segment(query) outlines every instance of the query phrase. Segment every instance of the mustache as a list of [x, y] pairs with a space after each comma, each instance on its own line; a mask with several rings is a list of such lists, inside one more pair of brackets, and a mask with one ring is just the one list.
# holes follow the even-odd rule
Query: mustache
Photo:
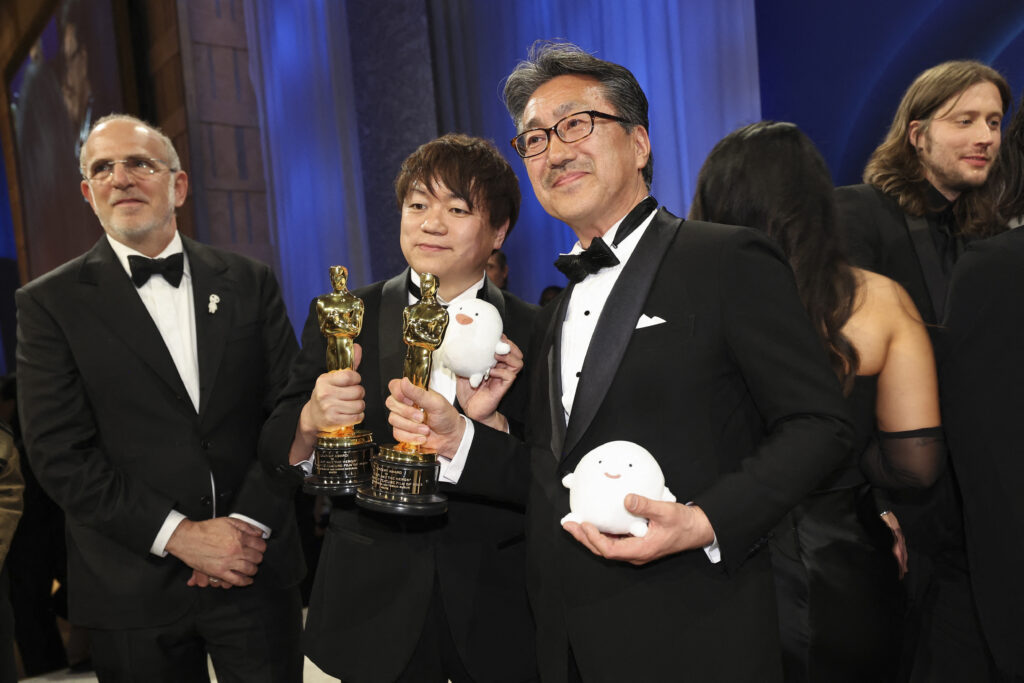
[[118, 196], [112, 196], [108, 202], [110, 206], [114, 206], [120, 202], [128, 200], [143, 201], [144, 203], [146, 198], [135, 193], [123, 193]]
[[592, 170], [592, 165], [588, 162], [584, 160], [570, 160], [548, 169], [543, 178], [543, 183], [545, 187], [551, 187], [563, 176], [568, 173], [579, 171], [588, 172]]

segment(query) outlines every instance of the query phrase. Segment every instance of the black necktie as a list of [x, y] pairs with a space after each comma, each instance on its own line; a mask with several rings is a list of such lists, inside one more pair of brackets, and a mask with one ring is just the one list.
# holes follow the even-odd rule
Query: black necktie
[[131, 272], [131, 279], [137, 288], [145, 284], [153, 274], [161, 274], [166, 281], [174, 287], [179, 287], [183, 274], [183, 251], [164, 258], [151, 259], [143, 256], [129, 255], [128, 259]]
[[[593, 240], [588, 248], [579, 254], [564, 254], [559, 256], [554, 265], [573, 283], [581, 282], [587, 275], [599, 272], [604, 268], [616, 265], [620, 262], [608, 245], [599, 237]], [[618, 227], [612, 246], [617, 246], [646, 219], [649, 214], [657, 208], [657, 200], [652, 196], [648, 196], [628, 213]]]

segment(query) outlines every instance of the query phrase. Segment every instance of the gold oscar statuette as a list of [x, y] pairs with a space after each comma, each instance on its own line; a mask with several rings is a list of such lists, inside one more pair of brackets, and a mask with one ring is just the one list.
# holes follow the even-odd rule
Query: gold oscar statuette
[[[339, 496], [352, 494], [370, 478], [372, 456], [375, 449], [371, 432], [357, 429], [351, 424], [318, 433], [314, 456], [313, 473], [304, 481], [303, 490], [309, 494]], [[326, 341], [326, 368], [329, 373], [353, 368], [353, 342], [361, 331], [364, 312], [364, 302], [349, 292], [347, 288], [348, 271], [344, 266], [336, 265], [329, 268], [333, 291], [316, 298], [316, 308], [320, 330]]]
[[[426, 516], [444, 513], [447, 509], [447, 498], [437, 492], [439, 466], [435, 452], [412, 443], [401, 443], [381, 447], [372, 461], [372, 473], [370, 485], [360, 487], [356, 495], [356, 504], [372, 510], [397, 514]], [[437, 301], [438, 278], [434, 274], [425, 273], [420, 276], [421, 299], [403, 310], [403, 339], [407, 348], [402, 375], [418, 387], [427, 388], [429, 384], [432, 353], [441, 345], [448, 325], [448, 312]]]

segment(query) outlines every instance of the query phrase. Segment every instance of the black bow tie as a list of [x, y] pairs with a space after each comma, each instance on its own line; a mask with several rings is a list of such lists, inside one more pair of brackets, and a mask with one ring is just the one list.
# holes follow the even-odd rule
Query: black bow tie
[[153, 274], [161, 274], [166, 281], [174, 287], [179, 286], [183, 276], [183, 251], [164, 258], [151, 259], [143, 256], [129, 255], [128, 260], [131, 273], [131, 279], [137, 288], [145, 284]]
[[[595, 238], [587, 249], [578, 254], [564, 254], [559, 256], [554, 265], [574, 283], [582, 281], [587, 275], [596, 273], [604, 268], [616, 265], [620, 262], [608, 245], [600, 238]], [[657, 202], [652, 196], [648, 196], [628, 213], [618, 227], [612, 246], [617, 246], [643, 222], [651, 212], [657, 208]]]
[[596, 273], [605, 268], [619, 264], [619, 260], [602, 238], [598, 237], [593, 239], [589, 247], [585, 250], [578, 254], [564, 254], [559, 256], [554, 265], [573, 283], [577, 283], [585, 279], [587, 275]]

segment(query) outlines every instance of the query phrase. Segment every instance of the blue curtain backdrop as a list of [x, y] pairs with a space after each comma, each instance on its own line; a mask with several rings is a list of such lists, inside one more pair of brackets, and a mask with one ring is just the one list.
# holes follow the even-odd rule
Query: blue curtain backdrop
[[326, 0], [307, 2], [245, 2], [251, 77], [259, 104], [264, 158], [268, 184], [268, 206], [279, 259], [279, 276], [292, 323], [300, 328], [305, 319], [311, 297], [329, 290], [328, 266], [338, 263], [359, 265], [351, 268], [353, 287], [374, 280], [367, 246], [361, 163], [349, 53], [349, 30], [343, 4]]
[[[260, 105], [282, 281], [293, 322], [301, 325], [309, 298], [325, 290], [327, 263], [349, 263], [365, 283], [380, 255], [367, 253], [367, 198], [384, 194], [363, 184], [383, 184], [378, 172], [364, 172], [377, 153], [358, 147], [370, 127], [406, 127], [398, 86], [388, 96], [351, 88], [369, 64], [388, 59], [390, 48], [350, 49], [368, 34], [429, 25], [429, 55], [434, 81], [416, 114], [433, 119], [433, 131], [417, 142], [446, 131], [466, 132], [493, 139], [520, 174], [524, 200], [523, 214], [507, 245], [514, 293], [535, 302], [544, 286], [565, 280], [551, 265], [558, 252], [567, 250], [575, 240], [566, 226], [549, 218], [536, 201], [521, 163], [506, 142], [515, 133], [501, 101], [501, 82], [536, 39], [565, 38], [602, 58], [629, 66], [647, 93], [651, 104], [651, 132], [655, 153], [654, 195], [672, 211], [685, 214], [699, 167], [712, 145], [732, 128], [761, 118], [753, 0], [521, 0], [513, 3], [472, 0], [381, 0], [370, 5], [362, 0], [291, 2], [255, 1], [246, 5], [253, 79]], [[394, 226], [373, 226], [372, 232], [389, 231], [397, 250], [397, 212]], [[386, 278], [392, 272], [372, 272], [372, 278]]]
[[557, 253], [568, 250], [576, 240], [566, 226], [548, 216], [536, 200], [522, 163], [506, 142], [516, 133], [501, 98], [503, 80], [526, 54], [529, 46], [537, 39], [566, 39], [601, 58], [628, 66], [647, 94], [650, 105], [650, 131], [655, 158], [653, 195], [674, 213], [685, 214], [693, 194], [698, 169], [714, 143], [736, 127], [761, 119], [754, 0], [519, 0], [515, 2], [482, 2], [478, 0], [432, 0], [429, 4], [440, 131], [467, 132], [492, 139], [517, 170], [523, 193], [523, 212], [505, 247], [510, 263], [510, 289], [529, 301], [536, 301], [545, 285], [566, 283], [564, 277], [551, 266]]
[[815, 4], [799, 0], [525, 0], [506, 2], [477, 0], [308, 0], [284, 3], [256, 0], [246, 6], [257, 28], [249, 32], [254, 81], [261, 100], [283, 282], [292, 315], [303, 315], [309, 298], [325, 290], [327, 262], [352, 263], [356, 283], [387, 277], [402, 266], [397, 244], [398, 216], [389, 187], [402, 158], [420, 143], [449, 130], [492, 138], [519, 174], [525, 203], [520, 221], [507, 243], [513, 292], [534, 302], [544, 285], [565, 282], [550, 262], [575, 241], [568, 228], [547, 216], [535, 199], [522, 165], [506, 142], [515, 133], [501, 101], [502, 81], [536, 39], [567, 39], [603, 58], [629, 66], [649, 96], [655, 167], [653, 193], [670, 211], [686, 213], [700, 165], [715, 141], [737, 127], [764, 117], [797, 122], [820, 147], [838, 183], [857, 182], [868, 155], [883, 136], [904, 89], [919, 71], [947, 59], [974, 58], [991, 63], [1006, 75], [1018, 97], [1024, 82], [1024, 3], [1001, 0], [863, 0]]

